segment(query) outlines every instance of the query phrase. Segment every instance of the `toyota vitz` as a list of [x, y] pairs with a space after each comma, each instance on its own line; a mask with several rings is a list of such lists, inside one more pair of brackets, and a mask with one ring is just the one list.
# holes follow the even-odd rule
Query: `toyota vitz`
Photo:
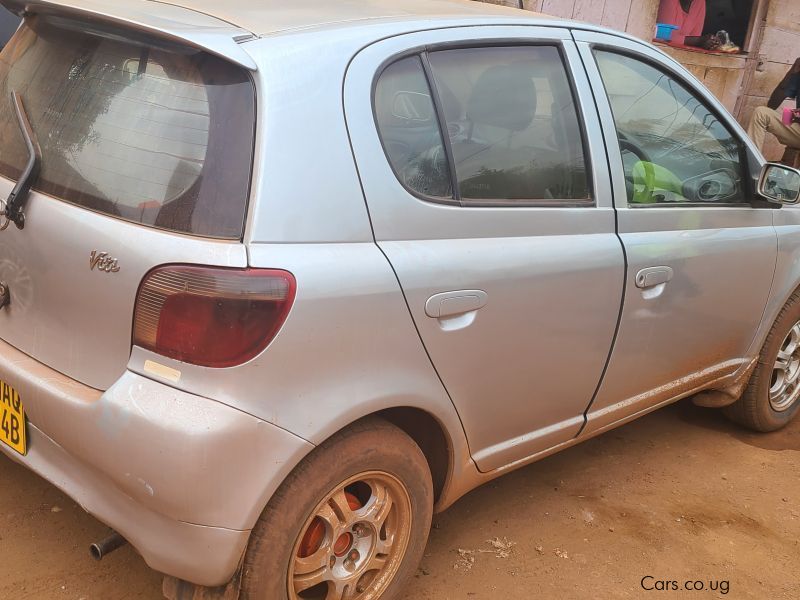
[[684, 68], [649, 44], [613, 32], [524, 12], [456, 0], [367, 0], [356, 2], [253, 0], [1, 0], [25, 21], [0, 57], [0, 228], [0, 449], [50, 481], [119, 533], [94, 547], [98, 556], [126, 539], [165, 580], [165, 595], [283, 600], [400, 598], [423, 553], [432, 516], [479, 484], [688, 396], [759, 432], [786, 426], [800, 408], [800, 211], [783, 207], [799, 200], [800, 172], [766, 163], [738, 124]]

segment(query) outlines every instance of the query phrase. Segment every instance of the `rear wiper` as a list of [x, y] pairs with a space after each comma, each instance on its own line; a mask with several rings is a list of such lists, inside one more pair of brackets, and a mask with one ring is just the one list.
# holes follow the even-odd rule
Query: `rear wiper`
[[11, 221], [20, 229], [23, 229], [25, 220], [23, 208], [31, 187], [38, 176], [41, 163], [41, 150], [35, 132], [32, 127], [23, 103], [21, 93], [12, 90], [12, 98], [19, 126], [26, 144], [29, 156], [28, 161], [18, 181], [4, 203], [4, 207], [0, 215], [6, 217], [5, 222], [0, 226], [0, 230], [5, 229]]

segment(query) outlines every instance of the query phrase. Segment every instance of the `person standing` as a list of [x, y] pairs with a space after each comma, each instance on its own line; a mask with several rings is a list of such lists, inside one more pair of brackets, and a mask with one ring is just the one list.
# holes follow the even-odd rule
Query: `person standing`
[[767, 133], [773, 134], [781, 144], [793, 149], [800, 149], [800, 123], [785, 124], [781, 114], [777, 110], [786, 98], [796, 99], [796, 107], [800, 109], [800, 58], [798, 58], [789, 72], [777, 87], [771, 96], [766, 106], [756, 108], [748, 129], [748, 134], [759, 149], [763, 151]]

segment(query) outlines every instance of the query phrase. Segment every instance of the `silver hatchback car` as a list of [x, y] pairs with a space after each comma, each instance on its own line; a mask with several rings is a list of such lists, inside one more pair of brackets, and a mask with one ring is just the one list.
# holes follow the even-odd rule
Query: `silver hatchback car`
[[278, 0], [117, 0], [1, 0], [25, 22], [0, 57], [0, 193], [5, 199], [0, 224], [0, 449], [63, 490], [118, 533], [94, 547], [98, 556], [125, 539], [165, 578], [165, 595], [176, 599], [200, 594], [268, 600], [398, 598], [422, 556], [432, 516], [479, 484], [690, 395], [752, 429], [770, 432], [788, 423], [800, 409], [800, 211], [781, 207], [798, 201], [800, 172], [766, 164], [738, 124], [684, 68], [648, 44], [610, 31], [478, 3], [443, 0], [284, 3]]

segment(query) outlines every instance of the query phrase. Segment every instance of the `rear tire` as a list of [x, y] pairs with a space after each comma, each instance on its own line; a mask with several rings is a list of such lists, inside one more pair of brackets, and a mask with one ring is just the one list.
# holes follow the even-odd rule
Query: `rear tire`
[[415, 573], [424, 551], [431, 523], [433, 502], [433, 483], [425, 456], [415, 442], [400, 429], [381, 419], [371, 418], [357, 423], [339, 433], [313, 451], [289, 476], [272, 498], [253, 529], [244, 560], [242, 575], [242, 597], [246, 600], [328, 600], [342, 597], [355, 600], [394, 600], [402, 597], [403, 588]]
[[785, 427], [797, 414], [800, 409], [800, 293], [795, 292], [781, 311], [768, 335], [760, 353], [757, 364], [746, 389], [741, 398], [724, 410], [725, 414], [734, 422], [759, 432], [771, 432]]

